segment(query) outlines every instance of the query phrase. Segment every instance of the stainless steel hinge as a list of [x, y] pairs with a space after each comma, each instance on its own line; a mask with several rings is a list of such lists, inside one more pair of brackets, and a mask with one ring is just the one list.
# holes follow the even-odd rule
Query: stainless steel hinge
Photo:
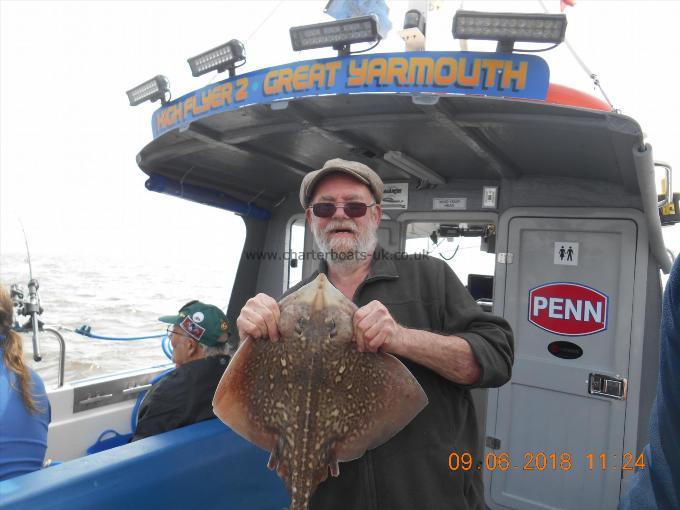
[[513, 262], [513, 253], [505, 252], [501, 252], [497, 253], [497, 263], [502, 264], [512, 264]]
[[496, 450], [501, 448], [501, 443], [500, 439], [490, 436], [486, 436], [485, 441], [486, 448], [487, 447], [491, 449]]

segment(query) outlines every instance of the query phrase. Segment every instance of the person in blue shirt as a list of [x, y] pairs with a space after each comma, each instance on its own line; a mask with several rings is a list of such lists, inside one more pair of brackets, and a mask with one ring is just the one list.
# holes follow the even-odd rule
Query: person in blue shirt
[[674, 263], [664, 294], [660, 335], [660, 356], [659, 375], [656, 399], [651, 413], [649, 431], [649, 443], [644, 449], [646, 467], [637, 472], [631, 488], [620, 501], [619, 510], [673, 510], [680, 509], [680, 257]]
[[9, 293], [5, 287], [0, 286], [0, 481], [37, 470], [42, 467], [47, 445], [47, 434], [51, 416], [50, 404], [47, 398], [43, 382], [39, 376], [24, 363], [22, 341], [18, 333], [10, 329], [13, 323], [13, 306]]

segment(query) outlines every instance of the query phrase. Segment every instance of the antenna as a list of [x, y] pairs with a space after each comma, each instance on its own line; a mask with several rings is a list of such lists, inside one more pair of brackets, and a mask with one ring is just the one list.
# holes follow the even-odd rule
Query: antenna
[[27, 260], [29, 267], [29, 280], [33, 280], [32, 271], [32, 267], [29, 246], [27, 238], [27, 237], [23, 223], [20, 218], [19, 221], [22, 231], [25, 243], [26, 250], [27, 254]]

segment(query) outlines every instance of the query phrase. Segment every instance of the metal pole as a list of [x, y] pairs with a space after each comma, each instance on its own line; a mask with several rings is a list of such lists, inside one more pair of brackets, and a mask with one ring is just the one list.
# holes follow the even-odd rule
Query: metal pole
[[48, 327], [43, 328], [43, 332], [44, 331], [52, 333], [56, 336], [59, 343], [59, 355], [58, 378], [58, 382], [57, 387], [60, 388], [62, 387], [64, 382], [65, 364], [65, 342], [63, 337], [60, 332], [55, 329]]

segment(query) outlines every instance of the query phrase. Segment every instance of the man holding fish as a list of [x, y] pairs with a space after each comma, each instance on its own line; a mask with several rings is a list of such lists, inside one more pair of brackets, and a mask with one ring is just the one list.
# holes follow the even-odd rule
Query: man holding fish
[[[370, 168], [358, 162], [334, 159], [304, 178], [299, 197], [317, 244], [325, 256], [315, 274], [289, 291], [280, 303], [263, 293], [248, 300], [237, 321], [242, 346], [223, 377], [213, 402], [217, 416], [243, 436], [272, 452], [269, 466], [276, 469], [291, 491], [292, 507], [320, 509], [483, 509], [482, 448], [470, 388], [499, 387], [510, 379], [514, 355], [513, 334], [505, 319], [483, 312], [445, 262], [426, 256], [393, 257], [377, 245], [377, 231], [382, 213], [383, 180]], [[452, 451], [471, 454], [475, 463], [470, 470], [449, 471], [447, 460]], [[274, 396], [280, 388], [291, 393]], [[340, 341], [351, 347], [337, 348]]]

